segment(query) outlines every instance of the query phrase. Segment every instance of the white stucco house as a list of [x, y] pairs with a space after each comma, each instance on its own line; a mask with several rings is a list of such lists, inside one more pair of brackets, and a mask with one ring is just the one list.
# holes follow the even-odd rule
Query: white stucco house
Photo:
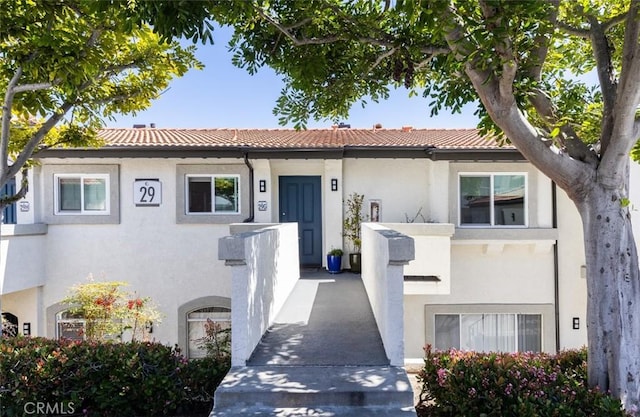
[[[39, 165], [30, 172], [31, 187], [27, 197], [16, 205], [16, 224], [2, 224], [0, 287], [2, 312], [17, 325], [17, 332], [50, 337], [70, 337], [82, 320], [65, 315], [66, 306], [60, 303], [70, 287], [88, 278], [129, 281], [131, 290], [155, 300], [164, 315], [162, 323], [154, 324], [151, 337], [164, 343], [181, 345], [190, 356], [198, 356], [192, 340], [199, 337], [204, 319], [230, 320], [232, 271], [218, 256], [219, 239], [231, 234], [235, 224], [298, 223], [300, 265], [324, 266], [329, 249], [344, 246], [342, 235], [343, 202], [353, 191], [365, 195], [365, 206], [379, 223], [415, 239], [415, 259], [404, 267], [404, 355], [406, 360], [421, 359], [425, 343], [444, 348], [553, 351], [586, 345], [586, 288], [581, 223], [576, 210], [566, 195], [511, 147], [500, 147], [471, 130], [362, 129], [278, 130], [133, 128], [101, 130], [104, 146], [90, 149], [53, 149], [39, 154]], [[631, 203], [640, 208], [640, 169], [634, 164]]]

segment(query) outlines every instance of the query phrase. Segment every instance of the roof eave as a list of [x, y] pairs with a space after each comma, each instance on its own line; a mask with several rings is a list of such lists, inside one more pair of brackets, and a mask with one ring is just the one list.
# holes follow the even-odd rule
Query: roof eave
[[223, 146], [109, 146], [100, 148], [78, 148], [50, 149], [39, 151], [35, 158], [241, 158], [247, 155], [255, 159], [331, 159], [354, 158], [429, 158], [434, 161], [441, 160], [481, 160], [488, 161], [525, 160], [517, 149], [444, 149], [431, 146], [359, 146], [292, 148], [238, 146], [231, 147]]
[[495, 149], [497, 148], [485, 149], [448, 149], [434, 149], [429, 156], [434, 161], [442, 160], [451, 161], [525, 161], [524, 157], [517, 149], [513, 148]]

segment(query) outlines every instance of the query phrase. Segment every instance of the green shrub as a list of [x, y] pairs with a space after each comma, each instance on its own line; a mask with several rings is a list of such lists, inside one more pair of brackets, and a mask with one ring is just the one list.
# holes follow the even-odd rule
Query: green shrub
[[114, 343], [58, 341], [40, 338], [5, 338], [0, 341], [0, 401], [3, 417], [23, 415], [27, 403], [65, 404], [68, 412], [72, 407], [76, 413], [92, 416], [145, 416], [168, 415], [196, 410], [210, 410], [214, 391], [228, 370], [229, 362], [208, 359], [189, 362], [182, 356], [177, 348], [148, 342]]
[[621, 407], [620, 401], [596, 390], [588, 389], [586, 382], [586, 351], [568, 351], [555, 355], [524, 353], [487, 353], [465, 352], [455, 350], [435, 352], [428, 346], [426, 350], [425, 365], [418, 377], [422, 385], [421, 400], [417, 408], [419, 415], [434, 417], [547, 417], [627, 416]]
[[69, 289], [69, 294], [62, 302], [69, 305], [69, 313], [80, 315], [85, 321], [85, 326], [82, 330], [85, 339], [101, 341], [114, 340], [122, 340], [125, 330], [131, 341], [140, 340], [147, 341], [150, 336], [147, 329], [149, 324], [161, 322], [161, 315], [150, 298], [141, 298], [137, 294], [128, 292], [123, 289], [128, 283], [121, 281], [96, 281], [90, 276], [88, 282], [75, 285]]

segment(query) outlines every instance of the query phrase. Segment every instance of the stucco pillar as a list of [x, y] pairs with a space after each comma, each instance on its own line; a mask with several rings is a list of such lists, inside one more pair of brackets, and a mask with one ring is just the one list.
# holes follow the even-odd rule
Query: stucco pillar
[[376, 223], [363, 223], [362, 228], [362, 246], [363, 260], [362, 277], [388, 358], [392, 366], [404, 366], [404, 266], [414, 259], [415, 253], [414, 239]]
[[245, 366], [248, 359], [251, 354], [251, 347], [248, 339], [249, 331], [249, 318], [247, 312], [249, 308], [248, 299], [246, 296], [247, 286], [247, 279], [249, 272], [246, 261], [245, 248], [245, 241], [243, 236], [241, 234], [219, 238], [218, 254], [218, 258], [225, 261], [225, 265], [232, 268], [232, 275], [231, 296], [232, 300], [231, 317], [231, 366]]

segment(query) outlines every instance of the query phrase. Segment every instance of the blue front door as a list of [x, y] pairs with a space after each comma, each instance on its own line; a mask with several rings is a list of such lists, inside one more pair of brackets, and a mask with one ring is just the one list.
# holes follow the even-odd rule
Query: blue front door
[[322, 227], [321, 178], [317, 176], [280, 176], [279, 181], [279, 194], [280, 222], [298, 222], [300, 264], [305, 265], [315, 265], [320, 266], [322, 262]]
[[[7, 224], [16, 224], [16, 204], [14, 203], [6, 206], [5, 207], [2, 214], [2, 223]], [[15, 178], [11, 178], [5, 185], [0, 192], [0, 196], [11, 196], [15, 195], [16, 191], [16, 183]]]

